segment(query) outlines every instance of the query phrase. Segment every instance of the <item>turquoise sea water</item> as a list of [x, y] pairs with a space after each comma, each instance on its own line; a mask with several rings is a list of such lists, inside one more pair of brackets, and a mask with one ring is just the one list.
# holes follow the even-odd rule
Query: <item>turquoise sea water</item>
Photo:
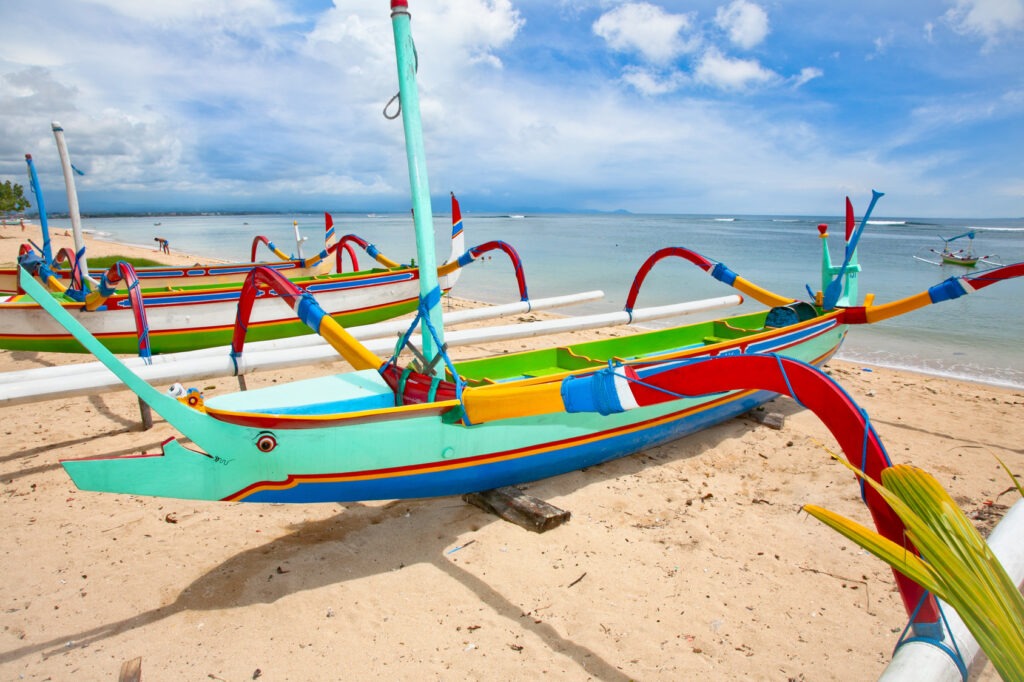
[[[821, 244], [816, 225], [828, 223], [834, 260], [841, 261], [843, 220], [836, 216], [716, 216], [573, 214], [506, 216], [464, 212], [467, 247], [498, 239], [510, 244], [521, 255], [531, 298], [603, 289], [605, 300], [562, 310], [569, 315], [621, 310], [636, 270], [653, 251], [666, 246], [684, 246], [723, 263], [748, 280], [783, 295], [807, 299], [805, 285], [820, 289]], [[852, 328], [840, 354], [845, 359], [1024, 389], [1024, 280], [993, 285], [982, 291], [874, 325]], [[1024, 261], [1024, 220], [904, 219], [872, 220], [860, 240], [860, 293], [874, 293], [878, 304], [920, 292], [948, 277], [972, 272], [956, 266], [936, 266], [914, 259], [914, 255], [935, 258], [930, 248], [942, 249], [941, 238], [976, 229], [975, 252], [996, 255], [1004, 263]], [[82, 225], [102, 238], [156, 249], [155, 235], [169, 239], [171, 250], [224, 259], [248, 260], [253, 236], [264, 235], [286, 253], [296, 253], [293, 220], [307, 239], [303, 254], [309, 257], [322, 246], [323, 214], [277, 214], [86, 218]], [[653, 268], [638, 301], [638, 306], [652, 306], [731, 293], [730, 289], [681, 259], [668, 259]], [[409, 215], [334, 214], [340, 234], [357, 233], [397, 261], [408, 262], [416, 253]], [[503, 253], [493, 255], [466, 268], [454, 291], [457, 296], [489, 302], [518, 300], [513, 271]], [[439, 263], [449, 251], [450, 215], [435, 215]], [[52, 229], [65, 229], [68, 221], [50, 220]], [[650, 323], [653, 327], [679, 323], [668, 320]], [[361, 253], [360, 264], [369, 267], [370, 259]]]

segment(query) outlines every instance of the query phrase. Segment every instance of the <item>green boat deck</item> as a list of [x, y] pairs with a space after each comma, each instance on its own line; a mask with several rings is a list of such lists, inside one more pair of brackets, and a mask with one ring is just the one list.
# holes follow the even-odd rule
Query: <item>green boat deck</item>
[[668, 355], [750, 336], [765, 331], [765, 318], [769, 311], [762, 310], [721, 320], [714, 320], [668, 329], [652, 331], [630, 336], [604, 339], [456, 363], [456, 367], [462, 377], [471, 385], [477, 385], [550, 375], [571, 371], [593, 369], [607, 365], [609, 360], [624, 361]]

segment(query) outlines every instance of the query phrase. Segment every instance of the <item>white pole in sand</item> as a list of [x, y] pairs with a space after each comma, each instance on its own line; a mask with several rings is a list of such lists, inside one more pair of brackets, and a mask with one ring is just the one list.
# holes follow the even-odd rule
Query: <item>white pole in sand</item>
[[84, 242], [82, 231], [77, 192], [73, 175], [73, 171], [64, 137], [64, 131], [59, 122], [53, 121], [51, 124], [61, 161], [66, 188], [68, 204], [68, 210], [71, 222], [76, 254], [81, 254], [78, 260], [84, 283], [91, 285], [96, 285], [95, 281], [89, 276], [87, 259], [84, 250]]

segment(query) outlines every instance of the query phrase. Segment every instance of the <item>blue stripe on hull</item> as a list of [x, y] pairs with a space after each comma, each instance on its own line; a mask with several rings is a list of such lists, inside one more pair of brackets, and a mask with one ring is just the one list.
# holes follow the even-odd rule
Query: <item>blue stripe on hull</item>
[[762, 391], [741, 395], [716, 407], [697, 411], [667, 422], [656, 417], [652, 426], [532, 455], [496, 462], [433, 472], [350, 481], [301, 482], [291, 488], [259, 491], [243, 499], [247, 502], [291, 503], [340, 502], [379, 499], [419, 498], [452, 495], [539, 480], [599, 464], [668, 442], [710, 427], [744, 413], [774, 398], [778, 394]]

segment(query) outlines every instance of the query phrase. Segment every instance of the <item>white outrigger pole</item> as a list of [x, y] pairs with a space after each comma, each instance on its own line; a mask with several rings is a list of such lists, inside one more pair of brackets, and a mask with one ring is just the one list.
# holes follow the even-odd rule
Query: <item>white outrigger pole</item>
[[[227, 347], [158, 355], [148, 364], [138, 357], [125, 359], [124, 364], [150, 384], [174, 383], [219, 377], [242, 376], [257, 370], [278, 369], [337, 361], [337, 351], [316, 334], [294, 338], [257, 342], [247, 345], [245, 355], [232, 358]], [[743, 298], [737, 294], [656, 307], [581, 316], [568, 316], [539, 321], [450, 331], [445, 342], [452, 347], [632, 324], [651, 320], [705, 312], [739, 304]], [[36, 368], [0, 374], [0, 407], [81, 395], [92, 395], [128, 389], [120, 379], [99, 362]], [[521, 312], [536, 311], [600, 298], [601, 292], [593, 291], [563, 296], [457, 311], [444, 316], [445, 325], [461, 324]], [[350, 333], [374, 353], [385, 353], [394, 349], [394, 336], [408, 328], [410, 322], [406, 319], [350, 328]], [[413, 342], [418, 346], [423, 339], [413, 336]]]
[[[956, 611], [947, 604], [941, 603], [944, 615], [943, 638], [930, 640], [916, 639], [902, 643], [896, 651], [890, 663], [879, 678], [879, 682], [963, 682], [970, 678], [974, 661], [982, 655], [980, 646]], [[991, 549], [1015, 585], [1021, 587], [1024, 582], [1024, 543], [1021, 539], [1024, 535], [1024, 500], [1019, 500], [1007, 513], [990, 535], [987, 541]]]
[[51, 124], [61, 161], [68, 202], [68, 210], [72, 227], [76, 256], [76, 267], [80, 268], [83, 285], [93, 289], [97, 283], [90, 278], [83, 237], [77, 193], [74, 178], [74, 170], [71, 164], [64, 136], [64, 130], [59, 122], [53, 120]]

